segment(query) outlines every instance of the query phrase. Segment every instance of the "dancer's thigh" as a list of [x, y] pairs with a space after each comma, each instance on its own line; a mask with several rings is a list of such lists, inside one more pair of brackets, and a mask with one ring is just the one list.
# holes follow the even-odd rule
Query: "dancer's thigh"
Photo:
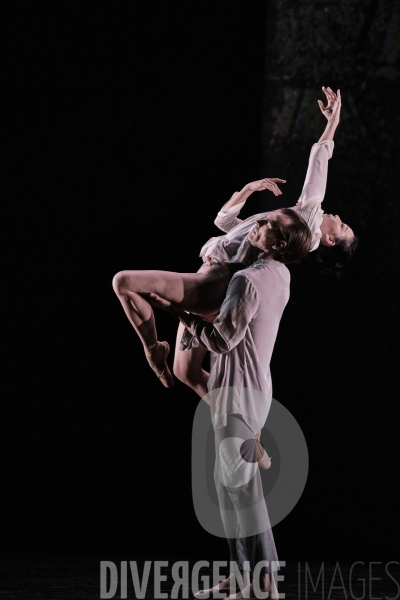
[[154, 270], [132, 271], [128, 270], [118, 273], [119, 289], [123, 292], [135, 292], [143, 295], [155, 293], [176, 305], [186, 310], [190, 310], [199, 314], [208, 314], [218, 310], [224, 298], [229, 281], [228, 276], [220, 277], [224, 272], [222, 268], [215, 269], [210, 267], [202, 268], [200, 273], [180, 273]]
[[179, 350], [180, 342], [185, 329], [181, 322], [178, 327], [174, 361], [174, 373], [190, 380], [194, 378], [199, 378], [199, 373], [201, 373], [203, 360], [207, 351], [203, 346], [199, 345], [198, 347], [183, 351]]

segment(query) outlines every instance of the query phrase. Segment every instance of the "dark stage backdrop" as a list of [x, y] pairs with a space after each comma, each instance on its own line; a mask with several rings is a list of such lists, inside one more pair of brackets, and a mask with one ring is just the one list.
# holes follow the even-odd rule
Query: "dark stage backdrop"
[[[2, 545], [5, 553], [118, 555], [136, 559], [227, 559], [226, 541], [210, 537], [197, 523], [192, 506], [190, 462], [191, 426], [198, 398], [180, 383], [166, 391], [151, 372], [110, 284], [115, 272], [124, 269], [198, 270], [201, 244], [218, 232], [213, 222], [217, 211], [236, 189], [262, 176], [287, 178], [282, 203], [292, 205], [300, 193], [311, 146], [325, 125], [317, 105], [322, 85], [342, 88], [343, 116], [330, 166], [326, 208], [344, 216], [359, 235], [362, 244], [348, 278], [336, 285], [323, 280], [310, 264], [293, 269], [292, 297], [283, 319], [273, 361], [274, 396], [296, 416], [310, 447], [310, 473], [305, 492], [292, 514], [274, 529], [279, 556], [284, 560], [394, 560], [398, 501], [393, 491], [399, 460], [394, 336], [398, 265], [397, 145], [397, 39], [398, 3], [374, 0], [361, 4], [349, 2], [345, 11], [338, 2], [303, 2], [295, 9], [287, 2], [36, 3], [25, 9], [15, 7], [9, 24], [7, 93], [11, 102], [6, 116], [6, 252], [11, 262], [3, 286], [11, 300], [5, 315], [6, 350], [3, 402]], [[176, 324], [167, 314], [157, 314], [159, 338], [174, 341]], [[275, 207], [273, 195], [251, 198], [244, 212], [246, 217], [261, 206]]]

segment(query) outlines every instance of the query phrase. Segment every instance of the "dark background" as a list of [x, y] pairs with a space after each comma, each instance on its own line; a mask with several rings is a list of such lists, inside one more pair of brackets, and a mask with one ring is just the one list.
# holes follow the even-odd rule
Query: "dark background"
[[[292, 206], [301, 192], [310, 149], [325, 127], [317, 103], [323, 85], [342, 89], [343, 115], [330, 165], [325, 211], [339, 213], [354, 229], [362, 242], [347, 277], [338, 283], [323, 279], [311, 262], [292, 268], [292, 297], [283, 317], [272, 364], [275, 397], [294, 414], [305, 434], [310, 454], [310, 473], [305, 492], [293, 512], [273, 530], [282, 560], [397, 560], [398, 463], [396, 295], [398, 291], [398, 68], [398, 2], [302, 2], [295, 5], [278, 0], [268, 2], [37, 3], [29, 8], [15, 7], [8, 24], [6, 92], [11, 103], [5, 117], [5, 253], [10, 260], [3, 284], [11, 303], [4, 309], [6, 353], [3, 365], [2, 440], [3, 553], [33, 555], [72, 554], [123, 555], [134, 560], [165, 558], [228, 559], [226, 542], [204, 532], [193, 514], [190, 480], [191, 426], [198, 398], [177, 381], [174, 390], [165, 390], [151, 372], [110, 284], [114, 274], [123, 269], [158, 269], [193, 272], [198, 270], [200, 246], [219, 230], [212, 224], [217, 211], [236, 189], [261, 176], [286, 178], [281, 205]], [[243, 216], [277, 205], [273, 195], [258, 195], [249, 199]], [[157, 314], [159, 338], [174, 341], [176, 324], [167, 314]]]

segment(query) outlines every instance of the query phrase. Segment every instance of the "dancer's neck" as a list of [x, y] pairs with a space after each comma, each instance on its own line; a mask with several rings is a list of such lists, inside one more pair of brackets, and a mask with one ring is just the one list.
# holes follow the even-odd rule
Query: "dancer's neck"
[[274, 259], [276, 255], [276, 251], [272, 249], [272, 248], [265, 252], [260, 252], [260, 249], [254, 246], [252, 248], [251, 259], [252, 263], [256, 262], [257, 260], [264, 259]]

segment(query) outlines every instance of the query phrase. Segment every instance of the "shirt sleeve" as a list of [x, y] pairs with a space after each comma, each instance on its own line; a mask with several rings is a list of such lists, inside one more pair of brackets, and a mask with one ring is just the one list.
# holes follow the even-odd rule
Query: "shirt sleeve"
[[238, 274], [232, 279], [228, 288], [226, 297], [221, 307], [219, 315], [213, 323], [208, 323], [197, 317], [193, 318], [191, 330], [193, 335], [198, 338], [199, 342], [209, 350], [218, 354], [222, 354], [228, 352], [238, 345], [243, 338], [250, 323], [257, 311], [259, 302], [257, 292], [253, 284], [243, 274]]
[[[245, 203], [244, 201], [232, 207], [231, 207], [225, 212], [219, 211], [214, 222], [217, 227], [226, 233], [228, 232], [237, 225], [243, 221], [237, 217]], [[232, 196], [231, 199], [239, 193], [235, 192]]]
[[313, 145], [311, 150], [308, 168], [301, 195], [296, 205], [297, 212], [308, 222], [316, 208], [319, 208], [325, 196], [328, 168], [328, 161], [332, 155], [334, 147], [334, 142], [329, 140], [325, 140]]
[[316, 249], [320, 243], [321, 233], [320, 227], [323, 220], [323, 212], [321, 205], [325, 195], [328, 169], [328, 161], [332, 155], [334, 146], [334, 142], [329, 140], [325, 140], [312, 146], [307, 173], [302, 192], [296, 205], [292, 209], [300, 215], [306, 222], [310, 229], [312, 236], [312, 240], [310, 252]]

